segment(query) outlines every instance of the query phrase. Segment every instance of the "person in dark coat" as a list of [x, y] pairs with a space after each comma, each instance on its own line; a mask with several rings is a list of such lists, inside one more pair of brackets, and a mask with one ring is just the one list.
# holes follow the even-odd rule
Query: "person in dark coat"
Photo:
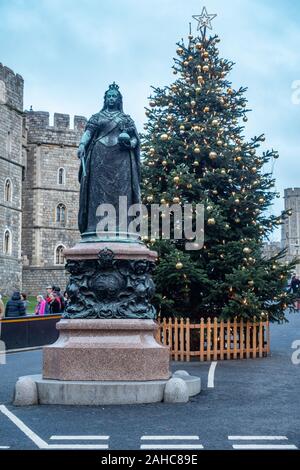
[[53, 287], [53, 293], [56, 294], [58, 301], [59, 299], [60, 305], [60, 312], [64, 312], [65, 308], [65, 300], [63, 295], [62, 295], [60, 287]]
[[58, 292], [54, 292], [50, 294], [50, 313], [53, 314], [57, 314], [61, 313], [61, 305], [59, 297], [57, 293]]
[[291, 280], [290, 287], [291, 287], [292, 293], [297, 294], [299, 291], [300, 284], [300, 280], [295, 276], [297, 275], [294, 275]]
[[12, 317], [25, 316], [26, 314], [24, 303], [21, 299], [21, 297], [20, 292], [14, 292], [10, 300], [7, 302], [5, 312], [5, 317]]

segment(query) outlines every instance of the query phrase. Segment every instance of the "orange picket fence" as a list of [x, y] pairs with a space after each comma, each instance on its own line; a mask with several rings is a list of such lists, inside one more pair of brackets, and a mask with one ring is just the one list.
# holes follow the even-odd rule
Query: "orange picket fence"
[[171, 318], [167, 319], [164, 318], [158, 321], [160, 327], [158, 331], [157, 338], [163, 345], [169, 346], [172, 359], [176, 361], [189, 361], [193, 358], [199, 358], [199, 361], [224, 360], [263, 357], [267, 356], [270, 351], [270, 342], [269, 321], [246, 321], [234, 319], [234, 321], [219, 321], [217, 318], [204, 320], [202, 317], [199, 323], [191, 323], [189, 318], [180, 320]]

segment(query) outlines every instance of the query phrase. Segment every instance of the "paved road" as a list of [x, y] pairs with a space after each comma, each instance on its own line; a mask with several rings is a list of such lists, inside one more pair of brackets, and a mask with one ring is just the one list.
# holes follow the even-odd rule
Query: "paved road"
[[[0, 365], [0, 406], [0, 429], [0, 448], [7, 447], [14, 449], [36, 449], [45, 445], [78, 445], [107, 446], [111, 449], [139, 449], [141, 445], [194, 446], [206, 449], [231, 449], [235, 446], [248, 445], [294, 446], [300, 449], [300, 365], [293, 365], [291, 358], [293, 341], [300, 340], [300, 314], [290, 314], [290, 323], [278, 326], [273, 324], [271, 331], [271, 344], [272, 354], [269, 358], [218, 362], [215, 369], [214, 388], [206, 388], [211, 363], [172, 363], [172, 370], [185, 369], [192, 374], [201, 376], [203, 387], [202, 393], [187, 404], [172, 405], [162, 404], [92, 407], [41, 406], [18, 408], [11, 405], [13, 388], [18, 376], [40, 373], [41, 367], [41, 351], [24, 352], [8, 355], [7, 365]], [[50, 439], [52, 436], [64, 436], [64, 440]], [[73, 436], [80, 436], [80, 439], [69, 439]], [[162, 437], [170, 436], [168, 440], [162, 440]], [[82, 439], [87, 435], [91, 439]], [[242, 439], [245, 435], [249, 439]]]

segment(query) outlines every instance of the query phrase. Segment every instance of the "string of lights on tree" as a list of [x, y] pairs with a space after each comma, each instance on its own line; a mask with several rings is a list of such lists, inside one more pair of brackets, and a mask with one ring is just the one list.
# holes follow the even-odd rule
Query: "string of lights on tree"
[[246, 88], [234, 89], [228, 77], [233, 67], [233, 62], [219, 57], [218, 45], [221, 41], [217, 35], [208, 36], [207, 30], [212, 28], [211, 21], [217, 16], [208, 14], [205, 7], [200, 15], [196, 15], [198, 36], [192, 34], [191, 27], [186, 43], [182, 40], [178, 43], [173, 68], [175, 80], [171, 85], [154, 89], [146, 113], [147, 121], [143, 138], [143, 199], [146, 204], [205, 204], [205, 246], [197, 251], [185, 251], [185, 240], [149, 240], [159, 254], [159, 262], [155, 275], [157, 290], [156, 303], [161, 315], [194, 316], [212, 316], [253, 318], [268, 317], [272, 320], [283, 321], [285, 309], [292, 304], [292, 298], [284, 289], [294, 264], [282, 264], [283, 252], [266, 261], [262, 254], [262, 243], [292, 212], [283, 212], [280, 217], [266, 213], [276, 195], [272, 173], [264, 173], [267, 163], [279, 157], [276, 150], [259, 151], [265, 139], [264, 133], [247, 141], [244, 135], [244, 127], [248, 120], [249, 109], [245, 96]]

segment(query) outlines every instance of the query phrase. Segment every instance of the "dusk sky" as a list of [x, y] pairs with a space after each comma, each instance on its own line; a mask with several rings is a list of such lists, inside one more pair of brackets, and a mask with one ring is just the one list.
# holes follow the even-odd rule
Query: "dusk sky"
[[[246, 96], [253, 111], [249, 116], [246, 131], [247, 136], [266, 133], [266, 146], [280, 151], [280, 159], [275, 162], [274, 175], [277, 180], [276, 189], [282, 193], [285, 187], [300, 187], [299, 160], [300, 122], [300, 4], [295, 0], [210, 0], [205, 3], [193, 0], [6, 0], [0, 0], [0, 61], [24, 77], [25, 83], [24, 108], [44, 111], [83, 115], [88, 117], [99, 110], [107, 85], [115, 80], [119, 85], [124, 97], [124, 111], [132, 115], [141, 131], [145, 120], [144, 109], [152, 86], [165, 86], [175, 79], [171, 68], [178, 40], [187, 36], [190, 20], [195, 33], [197, 24], [191, 17], [200, 13], [204, 5], [210, 13], [217, 13], [217, 18], [213, 20], [213, 32], [221, 36], [220, 55], [237, 63], [230, 76], [234, 87], [244, 86], [248, 88]], [[278, 213], [283, 206], [282, 200], [277, 200], [274, 209]]]

